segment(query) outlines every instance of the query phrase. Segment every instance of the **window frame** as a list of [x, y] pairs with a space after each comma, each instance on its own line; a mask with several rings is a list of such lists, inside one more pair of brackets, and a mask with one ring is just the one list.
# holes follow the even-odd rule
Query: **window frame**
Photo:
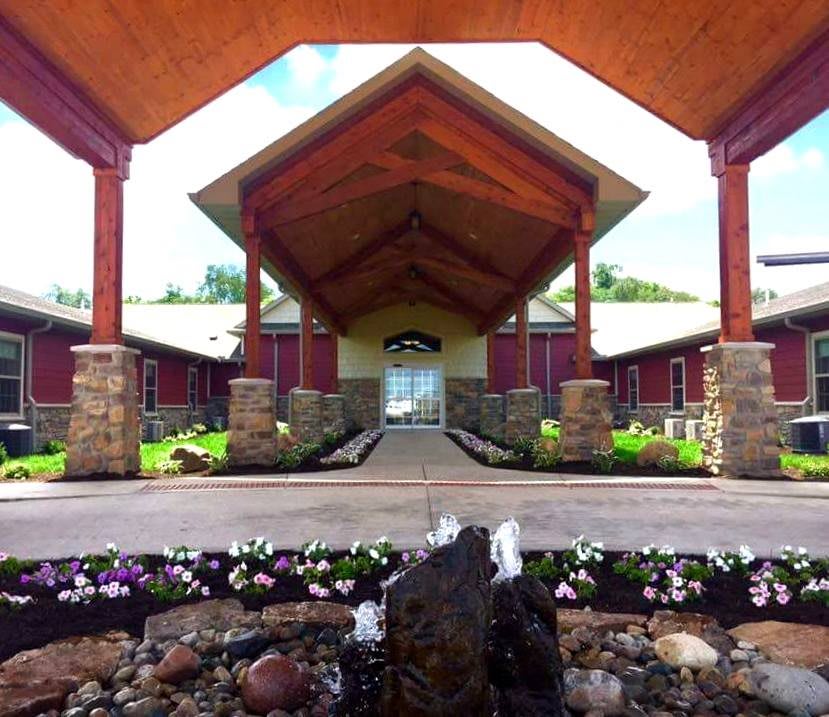
[[811, 364], [813, 388], [813, 410], [816, 415], [825, 415], [829, 414], [829, 406], [825, 410], [821, 410], [818, 404], [818, 378], [829, 378], [829, 372], [825, 372], [818, 373], [817, 368], [817, 346], [820, 341], [829, 341], [829, 330], [812, 333], [812, 339]]
[[[627, 366], [627, 378], [628, 400], [628, 413], [638, 413], [640, 404], [640, 373], [638, 364]], [[632, 407], [631, 402], [631, 398], [633, 394], [631, 390], [631, 383], [630, 381], [631, 375], [634, 371], [636, 375], [636, 403], [635, 407]]]
[[[687, 381], [685, 357], [675, 357], [670, 359], [669, 364], [670, 410], [671, 414], [684, 414], [686, 409], [686, 389]], [[680, 386], [674, 386], [673, 377], [673, 368], [676, 363], [682, 366], [682, 407], [677, 409], [674, 405], [674, 390]]]
[[0, 420], [22, 419], [24, 416], [24, 400], [26, 365], [26, 343], [24, 335], [8, 332], [0, 331], [0, 340], [12, 342], [20, 344], [20, 373], [18, 377], [10, 374], [3, 374], [0, 378], [15, 380], [19, 380], [18, 403], [18, 413], [0, 413]]
[[[198, 411], [199, 370], [197, 366], [188, 366], [187, 385], [187, 399], [188, 409], [192, 412]], [[191, 387], [190, 385], [191, 377], [194, 377], [192, 392], [192, 404], [191, 401]]]
[[[143, 399], [142, 403], [144, 415], [151, 416], [157, 416], [159, 405], [159, 383], [158, 360], [145, 358], [143, 362]], [[153, 365], [155, 370], [155, 386], [150, 389], [154, 391], [155, 401], [155, 406], [153, 411], [147, 410], [147, 395], [148, 387], [147, 385], [148, 365]]]

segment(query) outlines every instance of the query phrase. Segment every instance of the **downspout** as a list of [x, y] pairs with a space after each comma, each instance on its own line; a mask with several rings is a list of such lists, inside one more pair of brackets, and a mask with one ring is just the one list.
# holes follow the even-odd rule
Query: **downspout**
[[52, 320], [47, 320], [43, 326], [30, 330], [26, 335], [26, 381], [27, 393], [26, 397], [29, 407], [32, 427], [32, 447], [35, 452], [39, 449], [37, 424], [38, 410], [33, 391], [33, 360], [34, 356], [33, 349], [34, 342], [33, 339], [34, 335], [47, 332], [52, 328], [53, 324]]
[[805, 343], [806, 373], [806, 397], [802, 403], [804, 412], [808, 405], [812, 403], [812, 388], [814, 379], [813, 372], [813, 361], [812, 350], [811, 331], [808, 327], [796, 324], [787, 316], [784, 320], [785, 327], [789, 329], [803, 334]]
[[546, 382], [547, 404], [547, 418], [552, 420], [552, 406], [551, 383], [551, 333], [547, 331], [545, 349], [546, 353]]

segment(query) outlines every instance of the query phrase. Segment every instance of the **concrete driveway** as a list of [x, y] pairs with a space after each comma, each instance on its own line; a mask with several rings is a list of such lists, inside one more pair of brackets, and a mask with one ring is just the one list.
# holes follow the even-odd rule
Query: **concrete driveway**
[[225, 549], [232, 540], [264, 534], [282, 549], [292, 549], [317, 536], [342, 549], [356, 539], [371, 540], [385, 534], [400, 548], [419, 547], [443, 510], [454, 513], [464, 523], [476, 522], [494, 528], [509, 514], [520, 522], [524, 548], [562, 548], [581, 532], [613, 549], [633, 549], [649, 543], [670, 543], [685, 552], [703, 552], [711, 545], [726, 547], [748, 542], [758, 555], [768, 555], [784, 543], [807, 546], [814, 554], [829, 555], [829, 484], [685, 479], [608, 479], [495, 470], [478, 466], [439, 432], [389, 432], [363, 467], [351, 470], [311, 474], [74, 483], [0, 485], [0, 550], [28, 558], [51, 558], [101, 549], [110, 541], [130, 551], [157, 552], [166, 545], [188, 544], [214, 550]]

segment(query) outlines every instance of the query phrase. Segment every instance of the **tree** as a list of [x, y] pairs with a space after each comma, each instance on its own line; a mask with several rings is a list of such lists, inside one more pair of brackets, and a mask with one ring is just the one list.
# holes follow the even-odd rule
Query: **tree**
[[89, 293], [80, 288], [74, 291], [64, 288], [57, 284], [53, 284], [51, 289], [43, 297], [60, 304], [76, 308], [87, 309], [91, 308], [91, 298]]
[[[208, 265], [204, 281], [197, 290], [197, 298], [204, 303], [217, 303], [224, 304], [245, 302], [246, 281], [245, 272], [242, 267], [231, 265]], [[269, 301], [273, 296], [273, 292], [266, 284], [261, 285], [261, 298], [263, 302]]]
[[773, 289], [756, 288], [752, 292], [752, 303], [756, 305], [765, 303], [768, 298], [769, 300], [778, 298], [778, 292]]
[[[617, 275], [622, 269], [621, 265], [598, 263], [592, 274], [591, 295], [591, 300], [597, 302], [692, 302], [699, 301], [698, 297], [687, 292], [676, 291], [655, 282], [651, 282], [632, 277], [621, 277]], [[551, 298], [558, 302], [571, 302], [575, 300], [575, 286], [564, 287], [553, 294]]]
[[175, 304], [198, 303], [198, 298], [184, 294], [181, 286], [168, 283], [166, 286], [165, 295], [159, 299], [158, 299], [149, 303], [166, 304]]

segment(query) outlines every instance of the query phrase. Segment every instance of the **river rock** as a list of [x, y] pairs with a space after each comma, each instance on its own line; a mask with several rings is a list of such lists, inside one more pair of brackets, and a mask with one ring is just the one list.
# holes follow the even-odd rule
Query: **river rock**
[[188, 605], [183, 605], [163, 613], [149, 616], [145, 622], [145, 640], [161, 643], [171, 640], [177, 640], [181, 637], [195, 631], [212, 629], [224, 632], [237, 627], [258, 627], [261, 623], [261, 615], [257, 612], [247, 612], [240, 601], [235, 599], [224, 599], [222, 600], [210, 600]]
[[625, 696], [623, 684], [618, 678], [611, 674], [602, 670], [587, 670], [569, 669], [564, 674], [564, 685], [567, 706], [579, 712], [587, 712], [591, 710], [599, 710], [606, 717], [611, 717], [622, 714], [625, 710]]
[[189, 647], [182, 645], [176, 645], [168, 652], [155, 668], [153, 675], [161, 682], [176, 685], [186, 680], [194, 678], [199, 675], [201, 660]]
[[804, 667], [810, 669], [829, 663], [829, 627], [824, 626], [772, 621], [763, 621], [742, 624], [727, 632], [734, 639], [752, 643], [773, 662]]
[[170, 457], [171, 460], [181, 461], [181, 465], [180, 469], [182, 473], [186, 473], [209, 470], [210, 466], [211, 453], [206, 449], [199, 446], [188, 444], [175, 447], [171, 452]]
[[259, 715], [265, 715], [275, 710], [293, 711], [303, 707], [310, 697], [310, 674], [295, 661], [283, 655], [267, 655], [254, 662], [249, 668], [241, 690], [244, 704], [249, 711]]
[[351, 609], [345, 605], [322, 601], [316, 602], [293, 602], [273, 604], [265, 607], [262, 613], [262, 621], [265, 626], [274, 629], [293, 623], [301, 623], [314, 628], [331, 627], [338, 630], [346, 628], [351, 629], [354, 625], [354, 617]]
[[687, 667], [693, 671], [697, 671], [707, 667], [712, 667], [716, 665], [718, 657], [717, 652], [699, 637], [686, 633], [676, 633], [659, 638], [654, 644], [655, 653], [659, 659], [676, 669]]
[[748, 680], [755, 694], [777, 710], [788, 713], [798, 710], [804, 710], [815, 717], [829, 712], [829, 683], [817, 674], [806, 669], [772, 663], [759, 663], [749, 673]]
[[520, 575], [511, 580], [504, 580], [493, 584], [493, 620], [490, 638], [489, 678], [497, 691], [497, 709], [499, 717], [543, 717], [555, 717], [564, 714], [562, 671], [557, 635], [556, 605], [548, 590], [536, 577]]
[[389, 586], [387, 593], [386, 624], [387, 661], [381, 700], [381, 714], [385, 717], [441, 716], [460, 715], [476, 717], [490, 714], [486, 651], [491, 615], [490, 561], [489, 534], [487, 529], [471, 526], [460, 531], [455, 541], [437, 548], [427, 560], [407, 571]]

